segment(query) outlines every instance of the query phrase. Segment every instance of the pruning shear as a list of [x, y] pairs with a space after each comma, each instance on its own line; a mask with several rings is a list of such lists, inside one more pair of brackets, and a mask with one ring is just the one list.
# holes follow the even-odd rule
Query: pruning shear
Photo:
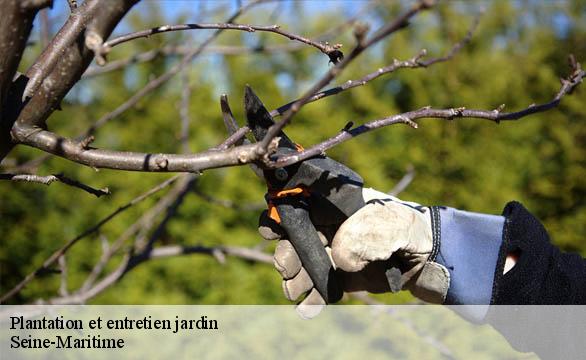
[[[319, 155], [288, 166], [274, 169], [263, 169], [262, 173], [268, 187], [267, 200], [269, 207], [269, 216], [285, 230], [303, 265], [313, 282], [314, 286], [327, 303], [337, 302], [343, 295], [342, 286], [328, 255], [318, 235], [315, 225], [322, 226], [338, 225], [365, 205], [362, 193], [363, 179], [355, 172], [346, 166], [324, 155]], [[247, 86], [245, 92], [244, 103], [247, 121], [256, 141], [261, 141], [274, 122], [266, 108], [251, 88]], [[294, 142], [282, 132], [280, 132], [278, 146], [273, 156], [281, 156], [302, 151], [301, 146]], [[396, 270], [386, 272], [390, 283], [397, 278], [396, 268], [391, 268]], [[316, 205], [320, 207], [315, 211]]]

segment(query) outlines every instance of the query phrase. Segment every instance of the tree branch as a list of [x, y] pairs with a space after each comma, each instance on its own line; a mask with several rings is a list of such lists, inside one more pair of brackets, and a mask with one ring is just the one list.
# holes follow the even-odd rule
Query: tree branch
[[[380, 68], [376, 71], [366, 75], [359, 79], [355, 80], [350, 80], [339, 86], [317, 93], [309, 98], [305, 104], [313, 102], [365, 84], [370, 81], [374, 80], [383, 75], [391, 73], [401, 68], [416, 68], [429, 66], [439, 62], [447, 61], [454, 57], [460, 49], [470, 41], [473, 34], [478, 25], [481, 14], [480, 12], [475, 18], [465, 37], [453, 46], [447, 54], [441, 57], [432, 58], [427, 60], [422, 60], [426, 53], [425, 49], [412, 58], [404, 61], [394, 60], [392, 64], [386, 67]], [[226, 140], [230, 146], [234, 144], [240, 145], [244, 139], [244, 135], [250, 130], [245, 126], [233, 132], [230, 132], [231, 136]], [[294, 104], [301, 100], [298, 99], [271, 111], [271, 116], [275, 117], [284, 114]], [[125, 59], [123, 63], [108, 63], [103, 70], [108, 71], [114, 70], [118, 67], [126, 66], [128, 59]], [[143, 54], [150, 56], [154, 56], [161, 51], [165, 53], [172, 51], [177, 47], [166, 47], [161, 50], [154, 50]], [[100, 73], [100, 67], [91, 72], [87, 72], [88, 76], [93, 76]], [[86, 133], [89, 134], [99, 126], [95, 126]], [[105, 69], [111, 65], [115, 65], [112, 69]], [[118, 115], [111, 112], [112, 117]], [[96, 125], [101, 122], [102, 118]]]
[[[84, 73], [83, 78], [91, 77], [122, 69], [132, 64], [147, 62], [162, 56], [185, 55], [194, 49], [179, 45], [169, 45], [160, 49], [156, 49], [133, 55], [127, 58], [118, 60], [110, 61], [102, 66], [92, 66]], [[243, 55], [253, 53], [279, 53], [297, 51], [305, 48], [304, 43], [290, 43], [281, 45], [270, 45], [266, 46], [262, 44], [255, 46], [227, 46], [223, 45], [209, 46], [203, 51], [207, 54], [211, 53], [223, 55]], [[320, 42], [332, 37], [338, 37], [344, 30], [352, 25], [374, 7], [378, 5], [379, 1], [369, 1], [354, 16], [343, 23], [330, 28], [321, 34], [315, 37], [315, 42]]]
[[[17, 91], [12, 89], [14, 96], [9, 111], [2, 110], [10, 114], [9, 119], [2, 118], [3, 125], [0, 129], [1, 144], [0, 149], [0, 161], [8, 154], [14, 145], [11, 130], [22, 125], [42, 127], [51, 113], [60, 106], [60, 102], [78, 80], [93, 58], [93, 53], [86, 47], [82, 46], [76, 41], [70, 42], [72, 34], [78, 34], [78, 39], [83, 36], [83, 32], [79, 31], [78, 27], [82, 27], [87, 21], [86, 32], [96, 34], [102, 38], [107, 38], [114, 28], [126, 13], [138, 0], [122, 0], [118, 1], [102, 0], [87, 0], [75, 11], [79, 14], [72, 20], [67, 22], [59, 34], [69, 34], [67, 40], [56, 36], [49, 47], [52, 52], [43, 53], [42, 58], [54, 59], [53, 65], [49, 64], [34, 66], [30, 69], [30, 75], [36, 79], [28, 87], [24, 86]], [[26, 102], [22, 103], [22, 94], [30, 93], [32, 97], [28, 98]], [[93, 17], [88, 22], [83, 14], [94, 13]], [[31, 88], [36, 88], [41, 83], [45, 84], [32, 93]], [[100, 10], [94, 12], [96, 8]]]
[[[319, 92], [307, 99], [306, 104], [334, 95], [346, 90], [365, 85], [367, 83], [378, 78], [383, 75], [389, 74], [399, 69], [406, 68], [425, 68], [434, 64], [450, 60], [460, 51], [462, 47], [469, 43], [479, 23], [482, 13], [479, 13], [475, 18], [472, 24], [464, 38], [455, 44], [453, 46], [446, 55], [425, 60], [422, 59], [427, 55], [427, 50], [423, 49], [416, 55], [410, 59], [402, 61], [394, 59], [392, 64], [385, 67], [380, 68], [376, 71], [366, 75], [359, 79], [355, 80], [349, 80], [341, 85]], [[292, 105], [301, 100], [298, 99], [271, 111], [271, 116], [275, 117], [283, 114], [292, 107]]]
[[[122, 206], [102, 219], [95, 225], [69, 241], [45, 260], [41, 266], [31, 273], [26, 276], [21, 282], [0, 298], [0, 304], [4, 302], [19, 292], [40, 273], [47, 270], [59, 257], [64, 254], [74, 245], [80, 240], [87, 236], [99, 231], [102, 226], [127, 209], [141, 202], [152, 195], [168, 187], [179, 179], [184, 179], [181, 181], [189, 181], [199, 175], [195, 174], [179, 174], [168, 179], [135, 198], [128, 203]], [[148, 212], [148, 216], [144, 216], [131, 227], [146, 223], [152, 220], [168, 203], [167, 201], [173, 201], [174, 197], [165, 197], [166, 201], [160, 200], [156, 206]], [[108, 254], [103, 255], [104, 261], [109, 260], [113, 254], [117, 251], [125, 240], [135, 232], [129, 228], [108, 250]], [[86, 278], [86, 283], [92, 283], [102, 270], [94, 268], [95, 275], [90, 275], [95, 278], [89, 282]], [[230, 145], [219, 145], [218, 150], [225, 150]], [[104, 283], [97, 284], [98, 290]], [[90, 285], [85, 285], [81, 288], [86, 288]], [[102, 281], [108, 281], [108, 277]], [[105, 266], [105, 262], [101, 267]]]
[[211, 150], [195, 154], [157, 154], [113, 151], [90, 148], [85, 148], [79, 143], [47, 131], [36, 128], [27, 128], [21, 127], [15, 137], [20, 143], [31, 146], [75, 162], [95, 168], [107, 168], [120, 170], [150, 172], [197, 172], [207, 169], [231, 166], [249, 163], [257, 160], [262, 154], [260, 145], [256, 144], [243, 145], [235, 148], [215, 151]]
[[[88, 78], [123, 69], [130, 65], [140, 63], [151, 61], [162, 56], [183, 56], [194, 50], [194, 48], [180, 45], [168, 45], [159, 49], [155, 49], [136, 54], [126, 58], [117, 60], [109, 61], [105, 64], [101, 66], [90, 66], [81, 78]], [[225, 45], [209, 46], [201, 53], [203, 54], [236, 55], [244, 55], [254, 53], [279, 53], [297, 51], [305, 48], [304, 44], [296, 43], [290, 44], [252, 47], [242, 46], [229, 46]]]
[[272, 255], [264, 253], [258, 250], [243, 247], [229, 246], [208, 247], [200, 246], [164, 246], [166, 247], [154, 248], [149, 252], [149, 256], [141, 259], [129, 268], [129, 262], [131, 257], [128, 253], [117, 268], [94, 286], [82, 292], [63, 297], [57, 297], [44, 301], [36, 302], [43, 304], [82, 304], [99, 294], [117, 282], [129, 271], [151, 259], [163, 258], [182, 255], [197, 254], [208, 255], [216, 257], [218, 251], [223, 254], [249, 261], [273, 264]]
[[329, 43], [324, 43], [313, 41], [305, 37], [282, 30], [279, 25], [275, 25], [265, 26], [228, 23], [202, 23], [198, 24], [163, 25], [149, 29], [131, 33], [114, 38], [104, 43], [99, 51], [102, 56], [108, 53], [113, 47], [126, 42], [160, 33], [178, 31], [192, 30], [211, 29], [234, 30], [249, 32], [268, 32], [277, 34], [286, 37], [291, 40], [297, 41], [314, 47], [322, 52], [332, 58], [334, 52], [338, 51], [342, 44], [329, 45]]
[[53, 253], [41, 266], [28, 275], [18, 284], [0, 298], [0, 303], [3, 303], [10, 298], [19, 292], [31, 281], [39, 274], [47, 270], [64, 254], [74, 245], [80, 240], [91, 234], [97, 232], [102, 226], [121, 213], [152, 195], [167, 187], [178, 179], [181, 175], [176, 175], [171, 178], [163, 182], [155, 187], [135, 198], [128, 203], [120, 207], [102, 219], [95, 225], [69, 241], [64, 245]]
[[[96, 121], [86, 132], [86, 136], [92, 135], [95, 131], [112, 119], [118, 116], [135, 105], [138, 101], [151, 92], [161, 86], [178, 73], [192, 61], [196, 57], [203, 52], [206, 47], [216, 39], [223, 29], [218, 29], [198, 47], [194, 49], [184, 56], [180, 63], [174, 66], [165, 73], [151, 81], [122, 104], [112, 111], [106, 114]], [[256, 0], [245, 6], [239, 8], [225, 23], [230, 23], [237, 19], [242, 14], [254, 6], [255, 6], [267, 0]]]
[[348, 56], [347, 56], [333, 67], [313, 86], [297, 101], [291, 105], [281, 120], [269, 128], [265, 137], [261, 142], [263, 150], [267, 150], [272, 141], [291, 120], [294, 115], [320, 90], [340, 74], [342, 70], [366, 49], [393, 33], [407, 26], [408, 20], [423, 10], [430, 8], [434, 2], [429, 0], [420, 0], [407, 11], [390, 23], [382, 27], [374, 34], [369, 39], [365, 39], [367, 29], [361, 26], [356, 29], [355, 33], [357, 40], [357, 44]]
[[51, 72], [68, 48], [76, 41], [79, 36], [85, 29], [89, 21], [98, 9], [94, 7], [83, 4], [79, 11], [73, 11], [65, 24], [56, 35], [52, 41], [29, 69], [26, 74], [29, 80], [25, 89], [22, 95], [23, 102], [34, 94], [42, 82]]
[[9, 92], [28, 39], [31, 33], [34, 18], [41, 7], [50, 5], [52, 1], [43, 1], [42, 4], [37, 4], [30, 1], [12, 0], [0, 0], [0, 6], [3, 18], [0, 22], [0, 60], [0, 162], [12, 147], [11, 145], [10, 130], [14, 121], [7, 116], [9, 104], [8, 99]]
[[148, 232], [155, 223], [155, 218], [159, 216], [163, 211], [169, 207], [178, 195], [178, 189], [182, 188], [182, 183], [185, 181], [186, 177], [195, 176], [194, 174], [182, 174], [175, 186], [164, 196], [159, 199], [155, 205], [141, 215], [139, 219], [126, 229], [111, 245], [103, 246], [102, 255], [78, 291], [82, 292], [91, 288], [100, 275], [107, 264], [112, 258], [122, 247], [127, 241], [131, 237], [140, 232]]
[[285, 155], [265, 165], [271, 168], [287, 166], [311, 157], [321, 154], [330, 148], [361, 134], [383, 127], [396, 124], [406, 124], [416, 129], [418, 125], [413, 121], [424, 118], [439, 118], [448, 120], [452, 120], [456, 118], [473, 118], [489, 120], [495, 122], [517, 120], [539, 112], [543, 112], [556, 107], [564, 96], [572, 92], [582, 81], [586, 74], [581, 68], [580, 64], [576, 62], [573, 56], [570, 56], [570, 62], [573, 67], [572, 72], [567, 78], [561, 80], [562, 85], [559, 91], [551, 101], [540, 105], [532, 105], [520, 111], [506, 113], [502, 112], [504, 105], [494, 110], [470, 110], [463, 107], [447, 109], [434, 109], [430, 107], [426, 107], [412, 111], [369, 122], [353, 129], [344, 129], [335, 136], [319, 144], [313, 146], [301, 152], [290, 155]]
[[100, 189], [96, 189], [75, 180], [69, 178], [61, 174], [50, 175], [46, 176], [42, 176], [30, 174], [0, 174], [0, 180], [4, 180], [17, 181], [39, 183], [47, 186], [56, 181], [81, 189], [97, 197], [110, 194], [109, 189], [107, 188]]

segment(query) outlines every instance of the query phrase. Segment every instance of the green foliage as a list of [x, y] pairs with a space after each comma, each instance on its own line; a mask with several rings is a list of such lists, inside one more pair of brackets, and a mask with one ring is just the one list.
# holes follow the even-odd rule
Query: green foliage
[[[586, 255], [586, 160], [585, 90], [581, 88], [554, 110], [517, 121], [498, 125], [482, 120], [423, 120], [418, 130], [399, 125], [366, 134], [331, 150], [329, 155], [359, 171], [367, 185], [387, 192], [402, 176], [411, 163], [417, 172], [414, 181], [400, 197], [426, 204], [440, 204], [478, 212], [498, 214], [509, 200], [519, 200], [543, 221], [555, 243], [564, 249]], [[307, 146], [333, 135], [350, 120], [357, 124], [424, 106], [493, 109], [504, 103], [509, 111], [550, 100], [559, 88], [559, 77], [567, 74], [566, 57], [573, 52], [580, 61], [586, 59], [586, 8], [583, 1], [556, 3], [524, 8], [517, 3], [500, 1], [489, 4], [473, 39], [453, 60], [424, 69], [402, 70], [355, 89], [306, 106], [287, 129], [288, 135]], [[163, 174], [123, 173], [111, 170], [96, 171], [53, 157], [39, 168], [39, 175], [60, 172], [98, 188], [109, 186], [112, 196], [98, 198], [58, 183], [48, 186], [0, 182], [0, 274], [2, 294], [43, 262], [54, 250], [132, 198], [169, 177]], [[189, 144], [194, 153], [220, 143], [226, 136], [218, 104], [219, 93], [228, 93], [236, 117], [243, 123], [242, 102], [244, 84], [251, 84], [268, 107], [275, 108], [300, 95], [327, 68], [327, 58], [309, 46], [298, 52], [233, 56], [204, 55], [188, 69], [193, 90], [189, 107], [191, 119]], [[118, 283], [91, 301], [97, 303], [184, 304], [235, 304], [286, 303], [282, 296], [279, 276], [270, 266], [229, 258], [224, 266], [207, 255], [191, 255], [150, 261], [134, 269]], [[94, 147], [150, 152], [181, 152], [179, 141], [181, 81], [176, 78], [98, 131]], [[405, 30], [361, 56], [336, 82], [354, 79], [391, 63], [394, 58], [407, 59], [426, 47], [431, 56], [442, 55], [465, 34], [472, 20], [472, 6], [448, 2], [434, 12], [422, 14]], [[152, 77], [162, 73], [177, 61], [161, 59], [80, 82], [63, 105], [63, 111], [55, 112], [48, 123], [52, 130], [74, 137], [97, 119], [123, 102]], [[190, 193], [168, 226], [160, 244], [256, 246], [260, 241], [256, 231], [257, 212], [223, 208]], [[246, 166], [206, 171], [196, 185], [199, 192], [244, 204], [262, 202], [265, 187]], [[81, 240], [67, 255], [70, 289], [78, 289], [102, 252], [98, 235]], [[306, 35], [318, 34], [345, 17], [335, 11], [327, 14], [306, 15], [288, 23], [286, 18], [276, 20], [286, 29]], [[170, 33], [126, 44], [112, 51], [110, 61], [171, 43], [189, 43], [190, 33]], [[112, 242], [161, 196], [163, 192], [130, 209], [102, 228], [100, 235]], [[29, 284], [13, 301], [21, 304], [57, 294], [59, 275], [47, 274]], [[286, 40], [271, 35], [230, 32], [220, 35], [218, 44], [231, 45], [286, 44]], [[128, 27], [140, 29], [165, 22], [156, 8], [129, 17]], [[39, 151], [20, 146], [10, 155], [20, 163], [40, 156]], [[241, 23], [266, 23], [269, 13], [260, 7], [257, 13], [244, 16]], [[344, 43], [346, 52], [353, 46], [351, 31], [337, 33], [332, 41]], [[412, 300], [407, 294], [378, 296], [382, 301], [399, 303]], [[372, 21], [378, 23], [396, 16], [396, 9], [379, 11]], [[122, 258], [118, 258], [105, 269], [111, 272]], [[568, 21], [565, 27], [555, 23], [562, 17]]]

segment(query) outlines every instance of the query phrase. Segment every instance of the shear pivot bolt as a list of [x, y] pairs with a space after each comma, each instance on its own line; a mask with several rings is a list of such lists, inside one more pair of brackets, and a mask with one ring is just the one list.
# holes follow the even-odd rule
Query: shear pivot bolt
[[275, 170], [275, 176], [279, 181], [283, 181], [287, 180], [288, 176], [288, 175], [287, 171], [283, 168], [279, 168]]

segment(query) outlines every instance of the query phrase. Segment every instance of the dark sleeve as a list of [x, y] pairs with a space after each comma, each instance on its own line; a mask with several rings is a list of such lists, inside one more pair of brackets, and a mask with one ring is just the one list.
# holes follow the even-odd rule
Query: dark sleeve
[[[534, 305], [559, 304], [586, 304], [586, 260], [577, 254], [563, 253], [558, 248], [551, 244], [548, 234], [542, 224], [518, 202], [510, 202], [503, 211], [503, 215], [506, 219], [503, 231], [503, 240], [499, 253], [495, 276], [491, 303], [496, 305], [511, 304], [530, 304]], [[503, 275], [504, 264], [507, 254], [518, 250], [520, 256], [516, 264], [510, 271]]]
[[[505, 224], [503, 230], [503, 241], [495, 274], [492, 302], [485, 321], [502, 334], [515, 349], [525, 352], [534, 352], [544, 359], [576, 359], [583, 358], [586, 351], [584, 328], [586, 321], [586, 311], [584, 306], [520, 306], [525, 305], [577, 305], [586, 303], [586, 260], [576, 254], [564, 253], [550, 243], [549, 236], [541, 223], [518, 202], [511, 202], [504, 209]], [[515, 266], [506, 274], [502, 275], [506, 254], [518, 250], [520, 256]]]

